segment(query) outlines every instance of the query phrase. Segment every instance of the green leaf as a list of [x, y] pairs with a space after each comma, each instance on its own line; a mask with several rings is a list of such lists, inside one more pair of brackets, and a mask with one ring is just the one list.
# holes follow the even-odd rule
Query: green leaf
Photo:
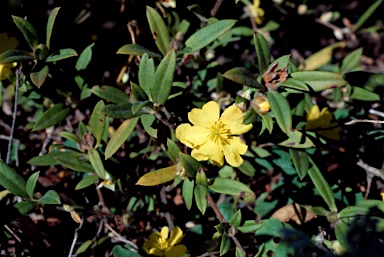
[[92, 148], [91, 147], [88, 151], [88, 157], [91, 164], [94, 170], [99, 177], [103, 179], [106, 179], [106, 171], [104, 168], [104, 166], [99, 153], [96, 149]]
[[91, 132], [94, 137], [95, 137], [96, 141], [96, 147], [100, 145], [102, 136], [103, 136], [105, 128], [105, 116], [101, 111], [105, 106], [103, 100], [100, 100], [95, 106], [91, 115], [89, 123]]
[[238, 227], [239, 231], [241, 231], [243, 233], [254, 233], [262, 227], [264, 223], [263, 222], [259, 222], [252, 220], [246, 220], [242, 226]]
[[366, 89], [355, 86], [352, 86], [352, 92], [350, 96], [351, 99], [354, 99], [364, 101], [380, 101], [381, 98], [380, 95]]
[[[132, 94], [137, 101], [144, 101], [149, 99], [148, 95], [147, 94], [143, 89], [143, 88], [135, 83], [131, 82], [130, 81], [131, 86], [131, 90]], [[150, 97], [151, 99], [151, 96]]]
[[232, 217], [229, 223], [231, 226], [236, 227], [236, 228], [240, 226], [241, 221], [242, 217], [241, 210], [239, 209]]
[[241, 250], [237, 247], [236, 246], [236, 251], [235, 256], [238, 257], [245, 257], [245, 256]]
[[[147, 101], [138, 101], [133, 103], [131, 109], [133, 114], [137, 113], [139, 111], [145, 107], [150, 106], [152, 105], [150, 101], [146, 100]], [[154, 117], [155, 116], [151, 115], [152, 116]]]
[[124, 248], [120, 245], [116, 245], [112, 250], [113, 256], [116, 257], [140, 257], [142, 256], [135, 251], [132, 251], [129, 249]]
[[91, 246], [94, 241], [92, 240], [88, 240], [81, 244], [80, 246], [75, 253], [76, 255], [79, 254], [83, 253], [84, 252]]
[[254, 35], [254, 39], [257, 57], [258, 59], [258, 63], [260, 74], [264, 74], [267, 70], [268, 67], [270, 63], [270, 52], [267, 41], [266, 40], [262, 35], [262, 34], [256, 32]]
[[54, 190], [50, 190], [48, 191], [37, 201], [41, 204], [61, 204], [60, 198], [59, 194], [55, 191]]
[[162, 184], [168, 182], [172, 180], [176, 177], [178, 172], [175, 165], [172, 166], [148, 172], [140, 178], [136, 184], [137, 185], [148, 186], [152, 186]]
[[150, 91], [152, 95], [153, 102], [158, 105], [163, 105], [167, 100], [170, 93], [173, 81], [174, 73], [176, 66], [176, 55], [173, 49], [166, 55], [160, 63], [155, 73], [154, 80], [154, 84], [151, 85]]
[[[43, 155], [34, 157], [30, 159], [27, 163], [37, 166], [48, 166], [57, 165], [59, 164], [55, 158], [56, 157], [64, 153], [57, 151], [53, 151], [53, 152]], [[75, 158], [79, 158], [83, 155], [81, 153], [73, 152], [73, 151], [70, 153], [76, 156]]]
[[204, 185], [196, 185], [194, 192], [195, 200], [197, 206], [201, 213], [204, 215], [205, 212], [207, 207], [207, 202], [208, 190], [206, 186]]
[[201, 166], [199, 161], [198, 161], [190, 155], [179, 152], [179, 156], [181, 163], [189, 177], [193, 178], [195, 177], [197, 172], [200, 167]]
[[175, 142], [168, 138], [167, 139], [167, 153], [170, 158], [171, 159], [173, 163], [177, 163], [179, 159], [179, 153], [181, 153], [181, 151], [180, 149]]
[[359, 18], [357, 22], [354, 24], [353, 29], [355, 33], [368, 19], [368, 18], [372, 16], [372, 15], [380, 5], [382, 2], [382, 0], [378, 0], [372, 4]]
[[263, 124], [263, 128], [260, 133], [261, 134], [265, 129], [266, 127], [268, 131], [271, 135], [273, 129], [274, 123], [272, 117], [268, 112], [267, 114], [261, 115], [261, 117], [263, 122], [262, 126]]
[[37, 180], [40, 172], [35, 172], [29, 177], [26, 183], [26, 191], [28, 195], [32, 200]]
[[241, 182], [239, 181], [228, 178], [226, 178], [216, 177], [212, 185], [209, 186], [209, 190], [210, 189], [215, 192], [230, 195], [239, 196], [243, 196], [249, 194], [253, 194], [253, 191], [247, 186]]
[[116, 105], [114, 104], [106, 105], [102, 111], [103, 112], [109, 117], [115, 118], [118, 119], [118, 118], [123, 119], [130, 119], [141, 115], [148, 112], [142, 111], [142, 110], [135, 113], [132, 112], [131, 107], [132, 109], [132, 104], [130, 103], [123, 103], [125, 104], [120, 104]]
[[111, 157], [124, 143], [126, 141], [133, 131], [138, 121], [138, 117], [130, 119], [124, 121], [114, 133], [111, 137], [111, 138], [106, 147], [105, 152], [105, 159], [107, 159]]
[[220, 246], [220, 256], [224, 255], [225, 254], [229, 251], [231, 245], [231, 241], [229, 237], [225, 234], [222, 234], [222, 238]]
[[79, 190], [87, 187], [94, 184], [94, 183], [100, 179], [99, 177], [94, 175], [89, 175], [91, 176], [87, 176], [84, 178], [76, 185], [75, 190]]
[[296, 89], [296, 90], [308, 92], [309, 90], [308, 86], [303, 82], [299, 80], [291, 78], [288, 78], [287, 80], [283, 82], [279, 82], [277, 85], [280, 87], [286, 87], [292, 89]]
[[348, 241], [346, 237], [346, 234], [347, 236], [349, 226], [344, 222], [341, 220], [340, 220], [336, 222], [334, 226], [335, 234], [337, 240], [343, 248], [345, 250], [349, 249], [348, 248]]
[[196, 184], [198, 185], [202, 185], [206, 186], [208, 185], [207, 180], [207, 178], [204, 170], [202, 169], [201, 169], [197, 172], [196, 177]]
[[258, 82], [257, 81], [255, 77], [248, 69], [240, 67], [236, 67], [238, 68], [233, 68], [224, 73], [222, 76], [237, 83], [255, 88], [260, 89], [265, 89], [265, 87]]
[[353, 71], [355, 68], [359, 66], [363, 51], [363, 48], [358, 48], [346, 56], [343, 60], [341, 65], [340, 70], [342, 74]]
[[149, 58], [147, 54], [144, 54], [141, 59], [140, 62], [138, 75], [140, 87], [142, 88], [147, 96], [148, 99], [152, 101], [152, 97], [151, 90], [155, 83], [155, 69], [154, 62], [152, 58]]
[[66, 118], [70, 111], [70, 109], [68, 108], [64, 108], [63, 109], [64, 105], [60, 103], [55, 105], [44, 112], [41, 116], [36, 122], [34, 126], [32, 131], [41, 130], [47, 128], [56, 124]]
[[52, 62], [57, 61], [68, 58], [73, 57], [78, 55], [74, 49], [67, 48], [69, 49], [61, 49], [55, 52], [49, 56], [47, 57], [46, 62]]
[[121, 54], [132, 55], [142, 56], [145, 54], [146, 54], [150, 57], [155, 57], [159, 58], [162, 56], [158, 54], [150, 50], [149, 50], [142, 46], [137, 44], [126, 44], [118, 49], [117, 54]]
[[195, 52], [207, 46], [222, 35], [232, 28], [236, 22], [236, 20], [225, 19], [216, 22], [198, 30], [188, 38], [185, 42], [186, 47], [190, 48], [188, 52]]
[[60, 136], [64, 138], [72, 141], [78, 144], [80, 144], [81, 143], [81, 139], [75, 134], [71, 132], [67, 131], [63, 131], [59, 133]]
[[268, 66], [267, 70], [270, 70], [274, 65], [275, 63], [279, 64], [277, 66], [277, 70], [280, 70], [285, 68], [288, 67], [290, 59], [290, 54], [286, 55], [284, 55], [275, 60]]
[[21, 50], [13, 49], [9, 50], [8, 50], [0, 54], [0, 64], [10, 63], [24, 61], [31, 61], [35, 60], [33, 53]]
[[12, 206], [17, 209], [20, 214], [24, 215], [28, 213], [33, 210], [36, 206], [35, 202], [27, 200], [28, 201], [24, 201], [18, 202]]
[[31, 48], [31, 49], [35, 49], [35, 48], [38, 44], [39, 39], [38, 36], [36, 29], [33, 27], [31, 23], [21, 17], [16, 16], [12, 16], [13, 20], [22, 33], [25, 39]]
[[241, 172], [248, 176], [254, 176], [256, 171], [255, 167], [247, 160], [244, 160], [243, 162], [238, 168]]
[[323, 216], [325, 217], [331, 214], [330, 211], [326, 210], [325, 208], [320, 206], [312, 207], [308, 207], [304, 206], [304, 208], [319, 216]]
[[46, 30], [46, 45], [50, 50], [50, 43], [53, 27], [56, 17], [60, 8], [61, 7], [55, 7], [50, 13], [48, 19]]
[[369, 208], [364, 207], [360, 206], [350, 206], [343, 208], [338, 214], [338, 218], [340, 219], [344, 219], [345, 222], [350, 223], [347, 221], [352, 221], [354, 217], [361, 215], [367, 215], [365, 214], [369, 213]]
[[41, 70], [36, 72], [32, 72], [30, 73], [30, 77], [33, 83], [39, 88], [42, 86], [46, 79], [49, 73], [49, 68], [46, 64]]
[[309, 85], [315, 92], [321, 91], [332, 88], [341, 87], [347, 84], [347, 82], [342, 78], [340, 74], [324, 71], [299, 71], [297, 72], [291, 73], [291, 77], [297, 80], [299, 80]]
[[185, 204], [187, 209], [190, 210], [192, 206], [193, 197], [194, 181], [195, 180], [190, 180], [187, 178], [185, 178], [183, 182], [182, 190], [182, 194], [184, 201]]
[[279, 145], [288, 147], [293, 148], [309, 148], [315, 146], [313, 143], [308, 137], [303, 135], [303, 133], [295, 129], [291, 131], [290, 132], [288, 135], [289, 138], [279, 144]]
[[312, 166], [308, 171], [308, 173], [312, 181], [322, 197], [331, 211], [336, 212], [337, 212], [337, 208], [335, 202], [334, 194], [328, 183], [325, 179], [316, 165], [308, 155], [309, 161], [312, 165]]
[[163, 55], [167, 54], [170, 43], [170, 38], [168, 29], [159, 13], [153, 8], [148, 6], [146, 8], [146, 14], [147, 18], [153, 38], [158, 48]]
[[96, 43], [92, 43], [86, 47], [82, 52], [79, 57], [76, 63], [75, 68], [78, 71], [84, 70], [89, 64], [91, 60], [92, 56], [92, 48], [95, 44]]
[[309, 168], [309, 164], [308, 157], [307, 153], [303, 151], [293, 150], [295, 149], [289, 149], [290, 155], [297, 172], [301, 180], [302, 179], [307, 175], [307, 173]]
[[288, 102], [286, 98], [276, 91], [268, 91], [267, 95], [269, 103], [270, 103], [271, 109], [280, 128], [285, 134], [289, 135], [292, 129], [292, 119], [291, 110]]
[[151, 127], [156, 118], [155, 117], [153, 114], [144, 114], [140, 116], [140, 119], [145, 131], [152, 137], [155, 138], [157, 138], [157, 132], [158, 130]]
[[61, 152], [54, 157], [53, 157], [57, 162], [63, 166], [78, 172], [94, 172], [94, 170], [90, 164], [84, 160], [81, 160], [85, 157], [84, 156], [72, 151], [73, 152]]
[[104, 86], [93, 86], [91, 90], [94, 94], [106, 100], [114, 103], [121, 104], [130, 102], [129, 96], [124, 92], [121, 90], [111, 86], [107, 86], [103, 85]]

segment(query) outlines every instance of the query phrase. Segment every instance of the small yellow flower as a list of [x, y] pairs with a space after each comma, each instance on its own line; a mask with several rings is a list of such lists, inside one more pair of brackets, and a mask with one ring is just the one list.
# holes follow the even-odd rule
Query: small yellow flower
[[268, 100], [265, 96], [261, 95], [257, 96], [251, 101], [251, 106], [254, 107], [257, 112], [261, 115], [263, 115], [269, 112], [271, 108]]
[[193, 149], [191, 155], [199, 161], [208, 160], [214, 165], [221, 167], [224, 163], [224, 156], [229, 165], [236, 167], [240, 166], [244, 160], [240, 157], [247, 151], [247, 145], [243, 143], [239, 137], [233, 135], [239, 135], [247, 132], [252, 129], [252, 124], [246, 125], [243, 124], [243, 114], [240, 108], [234, 105], [226, 109], [220, 117], [220, 110], [218, 104], [211, 100], [200, 109], [194, 108], [188, 114], [188, 119], [194, 126], [186, 123], [179, 125], [176, 129], [176, 137], [185, 145]]
[[264, 10], [260, 8], [260, 0], [254, 0], [253, 3], [253, 5], [247, 5], [248, 11], [250, 16], [254, 19], [257, 24], [261, 24], [263, 22], [264, 14], [265, 14]]
[[[319, 106], [317, 105], [313, 105], [310, 110], [307, 114], [307, 123], [306, 128], [307, 130], [320, 129], [324, 129], [334, 127], [338, 124], [335, 122], [331, 122], [333, 117], [332, 118], [332, 113], [329, 111], [327, 107], [323, 108], [320, 113]], [[322, 130], [316, 131], [316, 133], [325, 137], [336, 140], [339, 140], [340, 136], [339, 133], [341, 129], [340, 127], [337, 127], [332, 129], [326, 130]]]
[[[9, 38], [8, 37], [5, 33], [1, 33], [0, 36], [0, 54], [8, 50], [15, 49], [19, 43], [16, 38], [13, 37]], [[16, 66], [18, 64], [16, 62], [12, 63], [0, 64], [0, 81], [7, 79], [9, 75], [13, 73], [11, 69], [12, 68]]]
[[169, 232], [169, 228], [165, 226], [161, 230], [160, 232], [154, 232], [150, 235], [148, 240], [144, 242], [142, 248], [146, 253], [157, 256], [174, 257], [183, 257], [187, 249], [185, 245], [181, 244], [177, 245], [181, 240], [184, 236], [182, 230], [177, 226], [171, 231], [169, 239], [168, 236]]

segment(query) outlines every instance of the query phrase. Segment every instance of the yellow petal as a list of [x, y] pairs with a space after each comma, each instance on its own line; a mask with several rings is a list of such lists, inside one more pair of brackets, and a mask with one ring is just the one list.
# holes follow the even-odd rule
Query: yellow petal
[[213, 125], [215, 123], [214, 122], [218, 121], [220, 115], [220, 111], [219, 107], [217, 103], [213, 101], [211, 101], [203, 105], [202, 109], [193, 108], [188, 114], [188, 118], [190, 122], [194, 125], [202, 127], [207, 128]]
[[317, 105], [313, 105], [310, 110], [307, 114], [307, 121], [315, 120], [319, 118], [320, 117], [320, 113], [319, 106]]
[[232, 135], [239, 135], [247, 132], [253, 128], [252, 124], [246, 125], [242, 124], [243, 122], [243, 114], [241, 110], [241, 109], [234, 105], [233, 105], [229, 107], [223, 112], [223, 113], [220, 118], [220, 121], [224, 124], [226, 128], [230, 129], [231, 136]]
[[255, 9], [259, 7], [260, 5], [260, 0], [254, 0], [253, 3], [253, 5]]
[[160, 235], [161, 233], [161, 238], [165, 240], [168, 238], [169, 228], [166, 226], [164, 226], [161, 230]]
[[229, 143], [225, 145], [222, 146], [225, 158], [229, 165], [236, 167], [240, 166], [243, 162], [243, 160], [241, 156], [240, 155], [245, 153], [247, 150], [248, 146], [242, 142], [240, 138], [238, 137], [231, 137], [233, 138], [229, 139]]
[[205, 143], [208, 139], [208, 131], [202, 127], [196, 126], [192, 126], [189, 124], [185, 123], [180, 125], [176, 128], [176, 136], [182, 143], [191, 148], [194, 148], [200, 145]]
[[183, 232], [177, 225], [171, 232], [170, 237], [168, 241], [169, 245], [173, 246], [179, 243], [183, 237]]
[[152, 254], [158, 256], [163, 256], [163, 251], [161, 251], [159, 245], [154, 241], [150, 239], [146, 240], [148, 241], [145, 241], [142, 247], [143, 250], [149, 254]]
[[14, 67], [13, 63], [8, 63], [6, 64], [0, 64], [0, 81], [3, 80], [7, 79], [9, 75], [13, 73], [11, 69], [13, 67]]
[[187, 249], [185, 245], [180, 244], [180, 245], [169, 247], [171, 248], [166, 249], [164, 253], [165, 253], [165, 257], [183, 257]]
[[201, 161], [206, 160], [210, 160], [212, 164], [221, 167], [224, 163], [224, 158], [223, 153], [219, 145], [215, 144], [213, 141], [207, 140], [207, 142], [200, 146], [201, 147], [196, 148], [191, 152], [191, 156], [195, 158], [196, 160]]

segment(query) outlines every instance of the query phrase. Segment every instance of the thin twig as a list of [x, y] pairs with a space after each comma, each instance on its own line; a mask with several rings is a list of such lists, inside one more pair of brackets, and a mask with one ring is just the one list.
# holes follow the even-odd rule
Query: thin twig
[[348, 122], [344, 123], [344, 125], [351, 125], [357, 123], [369, 123], [380, 124], [384, 124], [384, 121], [375, 120], [361, 119], [362, 120], [357, 119], [356, 120], [352, 120]]
[[215, 16], [223, 1], [224, 0], [216, 0], [216, 2], [210, 13], [213, 18]]
[[367, 175], [367, 188], [365, 194], [364, 199], [368, 199], [367, 198], [369, 194], [372, 182], [373, 177], [376, 176], [384, 180], [384, 175], [382, 171], [381, 170], [368, 165], [369, 164], [364, 163], [360, 158], [359, 161], [358, 160], [357, 165], [364, 169], [366, 171]]
[[384, 118], [384, 113], [382, 112], [376, 111], [378, 110], [370, 109], [369, 112], [371, 114], [379, 116]]
[[104, 225], [107, 229], [113, 233], [115, 239], [121, 242], [131, 245], [134, 249], [131, 249], [131, 251], [133, 251], [137, 252], [139, 248], [138, 247], [135, 243], [127, 239], [122, 236], [117, 232], [107, 223], [104, 224]]
[[12, 122], [9, 139], [7, 154], [6, 159], [6, 164], [9, 164], [11, 151], [12, 147], [13, 138], [15, 127], [17, 111], [18, 94], [19, 86], [19, 77], [20, 69], [19, 67], [16, 71], [16, 78], [15, 89], [14, 106], [13, 113]]
[[79, 227], [75, 229], [74, 237], [72, 242], [71, 247], [69, 252], [68, 257], [71, 257], [74, 250], [74, 248], [76, 244], [78, 237], [78, 232], [81, 228], [83, 224], [83, 221], [82, 221], [79, 226]]

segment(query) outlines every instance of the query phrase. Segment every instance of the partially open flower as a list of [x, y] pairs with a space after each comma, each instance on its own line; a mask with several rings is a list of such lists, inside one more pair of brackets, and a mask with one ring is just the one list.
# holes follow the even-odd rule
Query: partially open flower
[[144, 244], [142, 248], [146, 253], [157, 256], [174, 257], [183, 257], [187, 249], [185, 245], [181, 244], [177, 245], [181, 240], [184, 236], [182, 230], [177, 226], [171, 231], [169, 239], [168, 236], [169, 232], [169, 228], [165, 226], [161, 230], [160, 232], [154, 232], [150, 235], [148, 240], [144, 242]]
[[176, 128], [176, 137], [185, 145], [193, 149], [191, 153], [192, 157], [199, 161], [208, 160], [214, 165], [221, 167], [224, 163], [224, 156], [229, 165], [236, 167], [240, 166], [243, 162], [242, 156], [247, 150], [247, 145], [243, 143], [240, 137], [236, 136], [247, 132], [252, 128], [252, 124], [247, 125], [243, 124], [243, 114], [240, 108], [234, 105], [227, 108], [220, 117], [220, 110], [218, 104], [211, 100], [200, 109], [195, 108], [188, 114], [188, 118], [193, 125], [185, 123], [180, 125]]
[[258, 95], [251, 101], [251, 105], [256, 111], [258, 113], [261, 115], [263, 115], [269, 112], [271, 108], [268, 100], [264, 95]]
[[[13, 37], [9, 38], [8, 37], [5, 33], [1, 33], [0, 36], [0, 54], [8, 50], [15, 49], [19, 43], [16, 38]], [[10, 63], [0, 64], [0, 81], [7, 79], [9, 75], [13, 73], [11, 69], [17, 65], [16, 61], [12, 63]]]
[[320, 113], [319, 105], [313, 105], [310, 110], [307, 114], [307, 122], [306, 129], [309, 130], [315, 130], [316, 133], [325, 137], [336, 140], [339, 140], [340, 136], [339, 133], [341, 129], [340, 127], [337, 127], [337, 123], [332, 121], [333, 116], [331, 112], [329, 111], [327, 107], [323, 108]]
[[264, 14], [264, 10], [260, 8], [260, 0], [254, 0], [253, 3], [253, 5], [248, 5], [244, 8], [247, 8], [248, 15], [254, 19], [257, 24], [261, 24], [263, 22]]

